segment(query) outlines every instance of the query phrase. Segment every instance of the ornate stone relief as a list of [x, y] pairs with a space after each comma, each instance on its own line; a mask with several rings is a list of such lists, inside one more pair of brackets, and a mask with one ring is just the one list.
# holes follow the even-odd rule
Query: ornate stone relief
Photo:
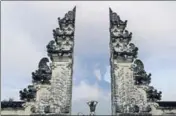
[[148, 75], [144, 69], [144, 66], [141, 60], [136, 59], [132, 65], [133, 65], [133, 68], [132, 69], [134, 73], [134, 78], [136, 86], [137, 85], [149, 85], [151, 81], [151, 74], [149, 73]]
[[47, 64], [47, 62], [49, 62], [48, 58], [44, 57], [46, 58], [42, 58], [39, 63], [38, 68], [39, 69], [34, 72], [32, 72], [32, 75], [33, 83], [44, 84], [50, 84], [51, 74], [52, 74], [51, 70]]
[[59, 107], [60, 111], [58, 112], [67, 112], [67, 113], [71, 111], [68, 111], [68, 108], [72, 106], [70, 106], [71, 100], [71, 82], [72, 84], [71, 77], [72, 79], [71, 74], [72, 73], [70, 68], [68, 68], [68, 67], [73, 64], [71, 62], [65, 63], [60, 63], [60, 65], [59, 62], [58, 62], [54, 65], [56, 65], [56, 67], [53, 71], [53, 75], [51, 87], [52, 88], [51, 91], [51, 95], [52, 95], [55, 102], [58, 106], [56, 107]]
[[[121, 113], [133, 113], [150, 112], [151, 110], [150, 103], [149, 105], [148, 101], [152, 101], [159, 100], [161, 96], [160, 97], [161, 93], [153, 89], [149, 89], [149, 85], [151, 80], [151, 73], [147, 74], [145, 70], [144, 71], [144, 66], [141, 60], [137, 59], [138, 49], [131, 41], [132, 37], [132, 33], [126, 30], [125, 29], [127, 25], [127, 21], [122, 21], [118, 15], [110, 9], [110, 41], [111, 57], [110, 61], [111, 67], [111, 78], [112, 84], [111, 88], [112, 96], [112, 114]], [[113, 110], [114, 108], [115, 106], [115, 110]]]
[[37, 92], [35, 87], [33, 85], [29, 85], [28, 88], [25, 88], [19, 92], [20, 94], [20, 99], [28, 102], [33, 101], [35, 101], [36, 96], [36, 92]]
[[75, 8], [67, 13], [66, 13], [64, 18], [58, 18], [59, 27], [53, 30], [53, 34], [54, 40], [51, 40], [47, 46], [47, 51], [50, 58], [52, 62], [49, 67], [47, 64], [50, 60], [46, 57], [41, 59], [38, 65], [38, 70], [32, 73], [33, 84], [35, 89], [35, 93], [31, 87], [29, 90], [25, 89], [21, 91], [20, 92], [21, 99], [29, 101], [29, 100], [34, 99], [36, 100], [34, 105], [30, 109], [33, 114], [37, 114], [41, 115], [46, 114], [70, 114], [71, 112], [71, 108], [72, 86], [72, 74], [73, 60], [72, 58], [74, 43], [75, 19], [76, 8]]
[[159, 92], [155, 89], [153, 88], [155, 87], [150, 86], [148, 90], [147, 91], [146, 90], [147, 94], [148, 101], [153, 102], [157, 102], [155, 101], [161, 100], [161, 96], [162, 92], [160, 90]]
[[[75, 22], [76, 7], [71, 11], [70, 11], [67, 13], [65, 15], [62, 19], [58, 17], [58, 21], [59, 27], [53, 30], [53, 36], [54, 40], [52, 40], [48, 43], [47, 48], [48, 55], [52, 61], [51, 65], [52, 73], [51, 84], [50, 97], [52, 100], [52, 106], [47, 106], [47, 112], [52, 111], [55, 113], [60, 114], [60, 113], [67, 114], [71, 112], [71, 107], [72, 79], [72, 75], [73, 59], [72, 61], [74, 42]], [[53, 110], [48, 110], [51, 109]]]
[[127, 31], [128, 30], [125, 30], [127, 23], [127, 21], [122, 21], [119, 16], [110, 9], [110, 27], [111, 45], [112, 55], [113, 59], [116, 59], [122, 62], [126, 61], [130, 62], [134, 61], [132, 60], [137, 57], [138, 48], [132, 43], [130, 43], [132, 37], [132, 33]]
[[47, 46], [48, 55], [50, 56], [51, 60], [53, 60], [53, 55], [56, 55], [61, 58], [64, 56], [68, 57], [72, 57], [74, 43], [74, 39], [75, 23], [75, 18], [76, 8], [72, 9], [74, 10], [67, 12], [69, 13], [66, 13], [64, 18], [60, 19], [59, 17], [58, 19], [59, 27], [53, 30], [53, 34], [54, 40], [51, 40]]
[[51, 88], [48, 86], [43, 87], [45, 86], [41, 86], [41, 87], [37, 92], [37, 96], [36, 107], [35, 105], [36, 109], [35, 113], [42, 114], [46, 113], [45, 109], [46, 110], [49, 106], [50, 108], [50, 104], [52, 103], [51, 95], [51, 91], [50, 93]]
[[115, 75], [116, 79], [115, 77], [116, 85], [115, 84], [116, 93], [116, 98], [115, 96], [118, 105], [116, 106], [117, 108], [116, 110], [119, 112], [123, 112], [127, 113], [132, 112], [130, 113], [143, 112], [143, 110], [146, 106], [145, 107], [146, 101], [146, 99], [145, 94], [141, 93], [141, 91], [135, 86], [134, 85], [133, 72], [128, 68], [130, 67], [124, 67], [119, 65], [120, 69], [115, 71], [116, 74]]

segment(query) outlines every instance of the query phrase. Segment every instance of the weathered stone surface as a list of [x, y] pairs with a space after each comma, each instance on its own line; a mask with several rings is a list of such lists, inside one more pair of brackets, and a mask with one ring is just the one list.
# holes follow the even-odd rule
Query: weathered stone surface
[[65, 14], [65, 17], [61, 19], [62, 18], [58, 18], [59, 27], [53, 30], [53, 34], [54, 40], [51, 40], [46, 47], [47, 47], [48, 56], [49, 56], [52, 61], [54, 61], [58, 59], [55, 57], [62, 58], [64, 57], [69, 58], [67, 57], [72, 58], [74, 45], [74, 40], [75, 24], [75, 19], [76, 11], [76, 7], [71, 11], [69, 11], [69, 12]]
[[150, 89], [149, 85], [151, 80], [151, 74], [148, 75], [144, 69], [144, 65], [143, 65], [142, 61], [141, 61], [137, 59], [138, 49], [131, 41], [132, 37], [132, 33], [126, 30], [125, 29], [127, 25], [127, 21], [122, 21], [117, 13], [113, 12], [110, 8], [110, 49], [111, 55], [110, 59], [111, 69], [111, 89], [112, 111], [112, 115], [116, 115], [119, 113], [147, 113], [151, 112], [152, 108], [148, 102], [150, 98], [152, 101], [156, 101], [152, 99], [156, 99], [160, 100], [160, 95], [156, 91], [154, 92], [149, 91]]
[[[50, 67], [47, 69], [51, 69], [51, 77], [49, 81], [49, 85], [48, 83], [34, 83], [37, 89], [37, 97], [35, 107], [36, 112], [32, 114], [48, 114], [46, 115], [55, 114], [57, 115], [62, 114], [71, 114], [71, 108], [72, 88], [72, 75], [73, 69], [72, 71], [73, 65], [73, 55], [74, 41], [75, 21], [76, 8], [75, 8], [67, 13], [66, 13], [64, 18], [58, 18], [59, 27], [53, 30], [53, 34], [54, 40], [51, 40], [47, 46], [47, 51], [50, 58], [52, 62], [50, 63]], [[40, 74], [38, 72], [34, 73], [33, 72], [33, 77], [40, 77], [40, 79], [42, 75], [37, 76], [36, 74]], [[32, 79], [36, 80], [39, 78], [34, 78]], [[45, 64], [46, 62], [42, 63], [38, 63], [41, 64]], [[41, 69], [40, 67], [39, 70]]]
[[[143, 109], [145, 105], [147, 100], [146, 95], [144, 90], [142, 89], [137, 88], [137, 86], [134, 86], [133, 71], [130, 70], [131, 64], [129, 63], [114, 63], [114, 65], [118, 65], [118, 69], [114, 70], [115, 83], [114, 87], [115, 91], [114, 92], [115, 100], [117, 103], [120, 109], [119, 108], [119, 112], [127, 113], [130, 112], [142, 112]], [[136, 106], [139, 107], [139, 111], [132, 111], [132, 108]]]
[[52, 100], [50, 99], [51, 95], [51, 89], [50, 85], [37, 85], [37, 90], [38, 88], [37, 92], [37, 96], [35, 105], [36, 109], [36, 112], [33, 113], [44, 114], [45, 112], [44, 111], [45, 107], [51, 104], [52, 104]]
[[137, 57], [138, 49], [133, 43], [130, 43], [132, 37], [132, 33], [127, 31], [128, 30], [125, 30], [127, 23], [127, 21], [122, 21], [118, 15], [110, 9], [110, 35], [111, 39], [110, 40], [111, 56], [112, 58], [118, 60], [120, 62], [131, 62]]
[[[58, 113], [59, 112], [63, 112], [61, 111], [65, 109], [63, 108], [67, 108], [70, 107], [69, 110], [71, 107], [71, 99], [72, 83], [72, 71], [71, 66], [72, 68], [72, 62], [53, 62], [52, 65], [54, 65], [55, 68], [52, 71], [53, 76], [52, 74], [51, 87], [51, 94], [54, 101], [55, 106], [57, 110], [56, 112]], [[69, 112], [70, 114], [70, 109]]]

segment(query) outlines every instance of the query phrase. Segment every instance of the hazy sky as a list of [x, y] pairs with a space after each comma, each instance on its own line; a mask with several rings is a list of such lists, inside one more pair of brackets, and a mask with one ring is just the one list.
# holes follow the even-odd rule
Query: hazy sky
[[94, 99], [99, 101], [97, 108], [97, 114], [110, 114], [111, 110], [110, 103], [110, 82], [109, 51], [109, 7], [120, 15], [122, 20], [128, 20], [128, 25], [127, 27], [129, 31], [133, 32], [133, 37], [132, 41], [139, 49], [139, 57], [143, 62], [148, 73], [152, 73], [152, 85], [157, 89], [163, 91], [162, 100], [168, 100], [166, 101], [176, 100], [176, 52], [176, 2], [163, 2], [159, 1], [155, 2], [147, 1], [148, 2], [140, 1], [125, 2], [119, 1], [115, 2], [101, 1], [97, 2], [89, 1], [86, 2], [82, 1], [68, 1], [66, 2], [62, 1], [58, 2], [54, 1], [49, 2], [45, 1], [40, 1], [36, 2], [32, 1], [22, 2], [18, 1], [14, 2], [10, 1], [6, 2], [3, 1], [1, 11], [2, 15], [1, 40], [2, 63], [1, 72], [1, 100], [11, 97], [19, 101], [19, 91], [32, 82], [31, 72], [35, 71], [41, 58], [47, 56], [46, 47], [49, 41], [53, 39], [52, 32], [54, 28], [58, 27], [57, 18], [61, 17], [75, 6], [77, 7], [76, 16], [75, 45], [74, 52], [73, 96], [72, 115], [82, 111], [86, 115], [89, 111], [86, 101]]

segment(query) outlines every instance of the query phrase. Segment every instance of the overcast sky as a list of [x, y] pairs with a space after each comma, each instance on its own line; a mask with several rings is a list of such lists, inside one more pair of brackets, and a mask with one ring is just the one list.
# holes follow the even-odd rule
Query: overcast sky
[[88, 107], [86, 103], [89, 100], [98, 100], [99, 102], [97, 109], [97, 114], [110, 114], [111, 110], [110, 93], [110, 81], [109, 50], [109, 7], [120, 15], [122, 20], [128, 20], [128, 30], [134, 33], [132, 41], [139, 49], [139, 58], [143, 61], [145, 68], [148, 73], [152, 73], [152, 85], [157, 89], [163, 91], [162, 100], [169, 101], [176, 100], [176, 51], [176, 2], [164, 2], [158, 1], [152, 2], [150, 1], [146, 2], [140, 1], [124, 2], [120, 1], [114, 2], [103, 1], [95, 2], [91, 1], [87, 2], [75, 1], [60, 2], [52, 1], [51, 2], [43, 1], [34, 2], [34, 1], [21, 2], [3, 1], [1, 10], [2, 16], [1, 25], [2, 23], [1, 32], [1, 53], [2, 57], [1, 78], [1, 100], [6, 99], [10, 97], [19, 100], [19, 91], [32, 82], [31, 72], [35, 71], [41, 58], [47, 56], [46, 47], [49, 41], [53, 39], [52, 32], [54, 28], [58, 27], [57, 18], [61, 17], [75, 6], [77, 7], [76, 16], [75, 44], [74, 53], [73, 95], [72, 106], [72, 115], [80, 112], [87, 114], [89, 111]]

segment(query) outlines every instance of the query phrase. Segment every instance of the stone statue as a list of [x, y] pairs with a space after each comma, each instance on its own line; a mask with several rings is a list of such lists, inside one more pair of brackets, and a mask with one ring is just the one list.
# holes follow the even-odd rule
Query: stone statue
[[134, 78], [136, 86], [137, 85], [149, 85], [151, 81], [151, 74], [149, 73], [148, 75], [144, 69], [144, 66], [141, 60], [137, 59], [136, 59], [133, 64]]
[[149, 72], [148, 76], [144, 70], [142, 71], [141, 71], [134, 75], [135, 79], [135, 84], [138, 85], [146, 85], [150, 84], [151, 80], [151, 75]]
[[39, 69], [34, 72], [32, 72], [33, 83], [34, 82], [35, 84], [35, 82], [43, 84], [48, 84], [51, 82], [49, 81], [51, 78], [51, 70], [47, 64], [47, 62], [49, 62], [48, 58], [42, 58], [39, 63], [38, 68]]
[[161, 100], [161, 96], [162, 92], [160, 90], [159, 92], [155, 89], [153, 88], [155, 87], [150, 86], [146, 92], [147, 92], [147, 95], [148, 101], [155, 102], [159, 100]]
[[56, 46], [56, 42], [53, 40], [52, 40], [48, 43], [47, 47], [47, 51], [49, 54], [56, 53], [60, 52], [61, 45], [57, 44]]

